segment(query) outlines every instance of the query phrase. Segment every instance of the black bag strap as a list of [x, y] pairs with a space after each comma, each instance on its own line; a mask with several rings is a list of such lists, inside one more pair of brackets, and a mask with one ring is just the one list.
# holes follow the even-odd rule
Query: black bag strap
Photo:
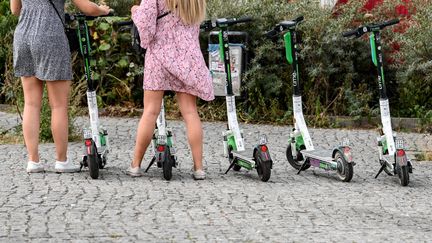
[[66, 30], [66, 26], [64, 22], [63, 21], [63, 20], [60, 15], [56, 7], [52, 1], [53, 0], [47, 0], [50, 2], [54, 9], [57, 15], [62, 23], [63, 26]]
[[171, 12], [172, 11], [168, 11], [164, 13], [157, 17], [157, 21], [158, 20], [170, 14]]

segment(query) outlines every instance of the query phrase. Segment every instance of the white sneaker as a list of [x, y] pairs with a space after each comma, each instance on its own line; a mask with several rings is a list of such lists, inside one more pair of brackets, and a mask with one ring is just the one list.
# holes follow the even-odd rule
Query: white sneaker
[[29, 173], [36, 173], [43, 172], [45, 171], [45, 167], [44, 163], [40, 162], [28, 161], [26, 170], [28, 174]]
[[132, 177], [139, 177], [143, 176], [143, 173], [140, 167], [136, 167], [134, 168], [130, 166], [129, 165], [128, 171], [127, 169], [126, 174]]
[[200, 169], [192, 172], [194, 173], [192, 174], [194, 179], [197, 180], [204, 180], [206, 177], [206, 173], [202, 170]]
[[75, 165], [71, 162], [68, 160], [64, 161], [66, 162], [56, 161], [55, 166], [55, 171], [58, 173], [72, 173], [80, 171], [80, 167]]

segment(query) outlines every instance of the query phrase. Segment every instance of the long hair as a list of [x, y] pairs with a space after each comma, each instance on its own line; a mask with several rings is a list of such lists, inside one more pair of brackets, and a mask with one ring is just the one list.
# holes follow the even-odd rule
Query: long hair
[[167, 6], [169, 10], [177, 14], [182, 20], [185, 24], [198, 24], [203, 21], [205, 17], [206, 7], [206, 0], [165, 0]]

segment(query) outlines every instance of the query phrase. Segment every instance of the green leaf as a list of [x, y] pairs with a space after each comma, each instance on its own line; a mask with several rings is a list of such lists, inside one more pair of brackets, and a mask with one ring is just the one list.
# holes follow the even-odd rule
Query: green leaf
[[123, 68], [128, 66], [129, 64], [127, 60], [123, 58], [123, 60], [122, 58], [119, 62], [118, 60], [118, 65]]
[[105, 22], [101, 23], [100, 23], [98, 27], [98, 29], [100, 29], [104, 31], [108, 30], [111, 26], [107, 23], [103, 23]]
[[111, 47], [111, 45], [107, 43], [104, 43], [100, 45], [98, 49], [101, 51], [106, 51], [110, 49]]
[[99, 73], [95, 72], [93, 72], [93, 79], [95, 80], [99, 80], [101, 75]]

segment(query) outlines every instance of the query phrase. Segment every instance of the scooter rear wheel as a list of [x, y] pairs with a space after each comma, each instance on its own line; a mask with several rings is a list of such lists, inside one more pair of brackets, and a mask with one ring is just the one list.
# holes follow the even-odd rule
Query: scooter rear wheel
[[90, 176], [93, 179], [98, 179], [99, 173], [99, 160], [96, 145], [92, 139], [92, 141], [90, 147], [90, 151], [87, 150], [87, 155], [86, 153], [87, 158]]
[[163, 173], [164, 178], [167, 180], [171, 180], [172, 176], [172, 169], [174, 162], [172, 157], [170, 153], [170, 150], [168, 146], [166, 146], [164, 155], [164, 159], [162, 163]]
[[353, 167], [352, 163], [348, 163], [348, 162], [340, 151], [336, 151], [335, 158], [336, 162], [338, 163], [338, 167], [336, 172], [340, 180], [344, 182], [350, 182], [353, 176]]
[[408, 166], [401, 166], [397, 171], [400, 183], [403, 186], [407, 186], [409, 183], [409, 170]]
[[[305, 161], [303, 156], [301, 152], [297, 150], [297, 154], [296, 159], [293, 158], [292, 153], [291, 147], [291, 143], [290, 143], [287, 148], [286, 151], [286, 155], [287, 159], [291, 166], [297, 170], [300, 170], [300, 169]], [[308, 164], [301, 170], [306, 170], [312, 165]], [[306, 148], [303, 146], [300, 147], [301, 151], [302, 150]]]
[[271, 167], [272, 161], [263, 161], [256, 151], [254, 154], [254, 157], [256, 165], [256, 169], [259, 177], [261, 181], [266, 182], [270, 179], [271, 173]]

